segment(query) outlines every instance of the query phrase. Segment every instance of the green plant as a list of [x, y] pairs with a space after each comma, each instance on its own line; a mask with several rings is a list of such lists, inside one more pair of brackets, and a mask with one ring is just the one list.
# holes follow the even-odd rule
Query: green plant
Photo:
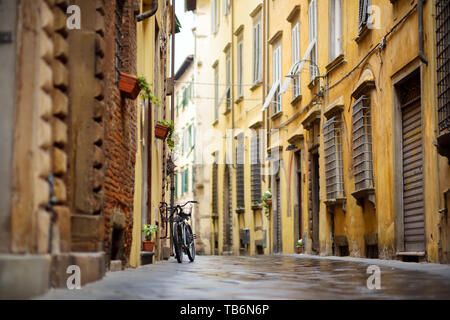
[[142, 231], [146, 233], [145, 234], [146, 241], [152, 241], [154, 235], [158, 230], [158, 226], [154, 225], [145, 224], [143, 227]]
[[141, 96], [144, 100], [147, 99], [152, 103], [156, 104], [160, 104], [160, 100], [151, 92], [149, 83], [148, 83], [146, 79], [143, 75], [139, 75], [141, 76], [138, 76], [139, 84], [140, 88], [144, 91], [141, 94]]
[[302, 239], [299, 239], [296, 244], [296, 248], [303, 247], [303, 243]]
[[167, 137], [167, 144], [169, 147], [171, 151], [173, 151], [175, 147], [175, 140], [176, 138], [174, 124], [171, 120], [171, 122], [165, 121], [158, 121], [159, 124], [164, 125], [169, 127], [169, 133]]
[[264, 212], [267, 218], [269, 218], [269, 211], [270, 213], [268, 199], [272, 199], [272, 195], [270, 187], [263, 195], [260, 201], [260, 202], [264, 209]]

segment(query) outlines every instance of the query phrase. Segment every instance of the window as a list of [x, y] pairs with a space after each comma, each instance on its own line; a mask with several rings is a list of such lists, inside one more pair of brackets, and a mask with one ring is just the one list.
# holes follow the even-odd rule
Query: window
[[226, 83], [227, 87], [226, 90], [227, 90], [226, 95], [226, 106], [227, 110], [231, 109], [231, 58], [229, 53], [228, 51], [226, 58]]
[[261, 198], [262, 193], [261, 190], [261, 156], [260, 154], [262, 149], [260, 144], [261, 140], [260, 134], [257, 132], [251, 139], [251, 144], [250, 148], [251, 152], [251, 194], [252, 204], [258, 204]]
[[360, 33], [366, 28], [368, 23], [369, 13], [370, 0], [359, 0], [359, 33]]
[[[293, 65], [294, 65], [300, 62], [300, 36], [299, 23], [297, 22], [292, 29], [292, 59]], [[293, 99], [297, 98], [301, 93], [300, 74], [300, 72], [293, 80]]]
[[216, 151], [214, 154], [214, 161], [212, 167], [212, 213], [214, 214], [218, 214], [218, 154]]
[[216, 66], [214, 69], [214, 87], [215, 93], [214, 91], [215, 110], [215, 121], [218, 121], [219, 117], [219, 76], [218, 65], [216, 65]]
[[373, 188], [373, 175], [372, 152], [372, 132], [371, 121], [370, 98], [366, 96], [362, 96], [357, 100], [353, 106], [353, 165], [355, 180], [355, 187], [356, 191]]
[[261, 25], [261, 21], [260, 19], [254, 24], [253, 31], [253, 55], [254, 53], [253, 60], [253, 83], [258, 83], [262, 81], [262, 45], [261, 47], [262, 40]]
[[341, 0], [330, 0], [330, 61], [335, 60], [338, 56], [342, 54], [342, 21], [341, 19], [342, 15]]
[[122, 27], [123, 23], [124, 6], [125, 0], [116, 0], [115, 21], [115, 69], [116, 83], [118, 84], [120, 77], [120, 72], [122, 71], [124, 63], [122, 56], [124, 46], [123, 42], [124, 38], [121, 27]]
[[316, 0], [311, 0], [309, 4], [309, 9], [308, 13], [309, 17], [309, 37], [310, 43], [314, 43], [310, 56], [310, 77], [312, 82], [318, 75], [317, 62], [317, 5]]
[[222, 0], [223, 4], [223, 14], [226, 15], [230, 14], [231, 4], [231, 0]]
[[184, 169], [182, 173], [182, 195], [183, 195], [189, 191], [189, 171], [188, 169]]
[[344, 197], [343, 172], [342, 139], [341, 122], [338, 114], [325, 122], [323, 128], [324, 142], [325, 164], [326, 190], [327, 200], [336, 200]]
[[211, 8], [212, 12], [211, 17], [212, 15], [212, 33], [214, 34], [218, 32], [219, 28], [219, 0], [213, 0]]
[[245, 199], [244, 176], [244, 161], [245, 157], [244, 140], [244, 135], [240, 134], [238, 137], [238, 141], [236, 149], [236, 163], [237, 161], [236, 170], [236, 185], [237, 207], [239, 210], [245, 208]]
[[242, 97], [244, 93], [243, 90], [243, 41], [238, 42], [237, 51], [238, 49], [237, 56], [237, 73], [238, 97]]
[[436, 0], [436, 44], [437, 48], [436, 52], [437, 62], [437, 73], [438, 105], [438, 117], [439, 133], [441, 133], [445, 130], [450, 129], [450, 88], [449, 84], [450, 66], [450, 53], [448, 49], [448, 40], [450, 36], [450, 2], [446, 0]]
[[[282, 66], [281, 61], [281, 45], [279, 45], [274, 49], [273, 54], [273, 83], [281, 83], [281, 70]], [[273, 102], [273, 110], [274, 114], [281, 112], [281, 102], [280, 85], [278, 85], [278, 87], [275, 92]]]

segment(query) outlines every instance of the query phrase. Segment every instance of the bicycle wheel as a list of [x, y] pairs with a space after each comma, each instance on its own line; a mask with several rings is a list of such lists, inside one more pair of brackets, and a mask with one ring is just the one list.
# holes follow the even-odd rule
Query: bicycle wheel
[[182, 244], [183, 242], [182, 235], [180, 231], [181, 226], [179, 224], [175, 223], [173, 229], [173, 243], [175, 254], [176, 259], [178, 263], [182, 263], [183, 259], [183, 255]]
[[191, 226], [187, 224], [186, 227], [186, 237], [189, 243], [188, 248], [185, 249], [189, 259], [192, 263], [195, 259], [195, 247], [194, 236], [192, 232]]

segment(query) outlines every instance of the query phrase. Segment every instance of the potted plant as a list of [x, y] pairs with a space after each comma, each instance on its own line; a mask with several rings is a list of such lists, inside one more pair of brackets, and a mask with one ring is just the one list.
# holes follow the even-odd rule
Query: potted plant
[[167, 137], [167, 144], [172, 152], [175, 146], [174, 135], [175, 128], [174, 130], [174, 124], [173, 122], [163, 121], [158, 121], [155, 127], [155, 136], [159, 139], [165, 140]]
[[142, 230], [145, 234], [145, 241], [143, 241], [143, 250], [146, 251], [152, 252], [154, 249], [154, 241], [152, 241], [153, 239], [154, 234], [158, 231], [158, 227], [159, 226], [146, 224], [147, 225], [144, 225]]
[[297, 250], [298, 255], [299, 254], [302, 253], [303, 249], [303, 243], [302, 239], [299, 239], [297, 242], [296, 246]]
[[264, 194], [261, 199], [260, 202], [264, 209], [264, 213], [265, 213], [267, 218], [269, 218], [269, 214], [270, 210], [269, 209], [272, 204], [272, 195], [270, 187]]
[[120, 73], [120, 77], [118, 87], [122, 94], [127, 98], [134, 100], [137, 98], [142, 89], [141, 88], [139, 84], [139, 80], [137, 77], [121, 72]]
[[142, 99], [146, 100], [146, 99], [155, 104], [160, 104], [160, 100], [151, 92], [149, 83], [147, 81], [145, 77], [146, 76], [140, 75], [138, 78], [139, 87], [143, 90], [141, 91], [143, 91], [141, 95]]

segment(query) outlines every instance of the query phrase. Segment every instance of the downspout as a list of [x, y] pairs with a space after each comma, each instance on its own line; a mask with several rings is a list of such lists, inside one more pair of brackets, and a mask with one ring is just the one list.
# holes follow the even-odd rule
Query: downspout
[[152, 5], [152, 9], [137, 16], [137, 22], [140, 22], [149, 18], [155, 14], [158, 9], [158, 0], [153, 0]]
[[423, 15], [423, 7], [425, 0], [418, 0], [418, 16], [419, 22], [418, 20], [418, 25], [419, 31], [418, 29], [419, 41], [419, 56], [420, 60], [428, 66], [428, 61], [424, 54], [424, 33], [423, 28], [424, 30]]
[[[263, 0], [263, 15], [262, 28], [263, 32], [262, 37], [262, 49], [263, 53], [262, 60], [262, 64], [263, 68], [262, 73], [262, 105], [264, 105], [266, 93], [266, 61], [265, 63], [266, 55], [266, 0]], [[263, 131], [266, 127], [265, 120], [265, 114], [266, 110], [264, 110], [262, 114], [262, 127]], [[262, 175], [262, 179], [265, 183], [265, 177], [266, 176]], [[259, 157], [260, 155], [261, 157], [261, 151], [260, 153]], [[262, 162], [262, 159], [259, 160]], [[265, 156], [265, 151], [264, 154]]]

